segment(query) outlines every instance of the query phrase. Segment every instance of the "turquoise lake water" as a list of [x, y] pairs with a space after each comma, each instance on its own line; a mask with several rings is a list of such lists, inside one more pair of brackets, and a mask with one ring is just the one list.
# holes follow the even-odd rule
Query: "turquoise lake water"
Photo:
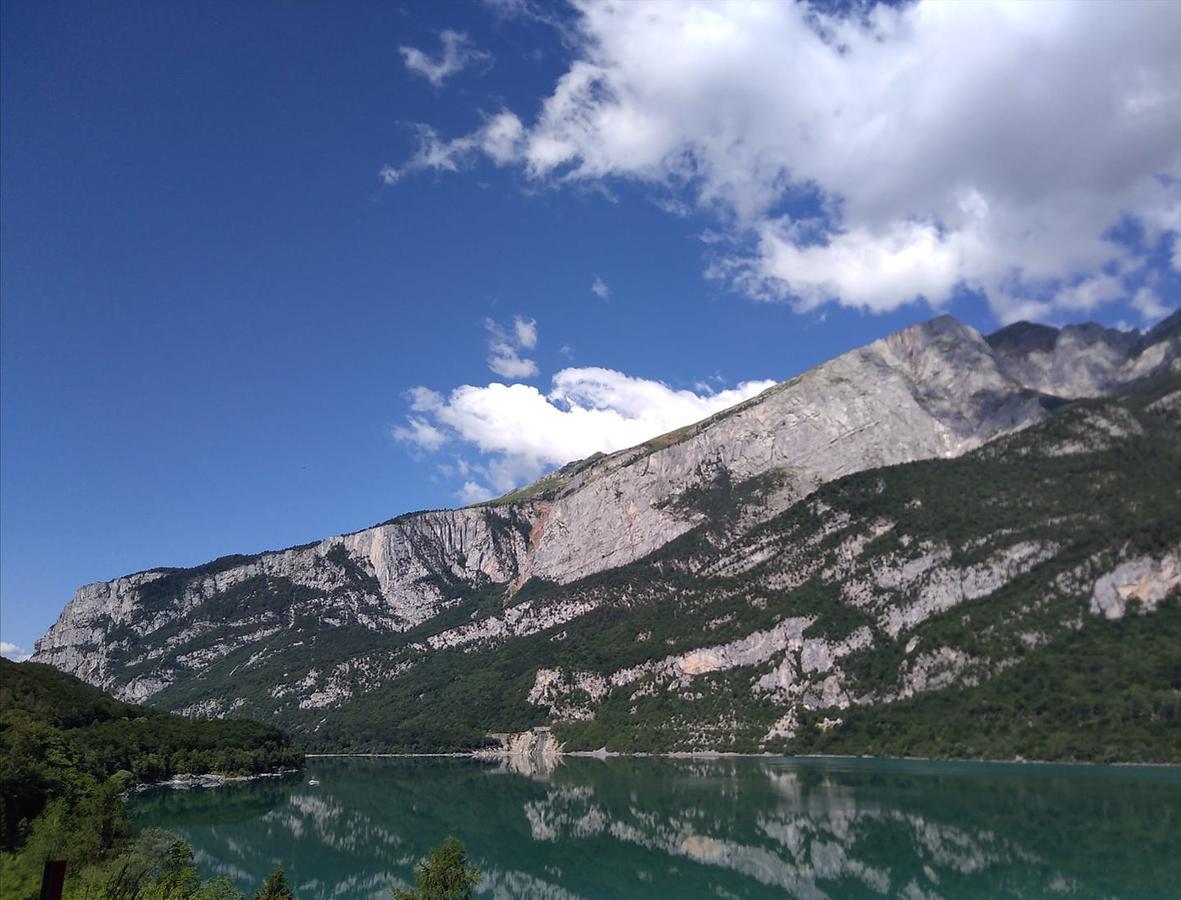
[[275, 863], [284, 865], [300, 899], [388, 897], [389, 886], [410, 884], [414, 862], [450, 833], [460, 837], [485, 876], [478, 896], [496, 898], [810, 898], [1136, 898], [1181, 898], [1181, 769], [908, 762], [877, 760], [567, 758], [549, 771], [464, 759], [312, 759], [304, 775], [188, 791], [157, 791], [134, 798], [131, 809], [138, 825], [167, 828], [190, 842], [203, 875], [228, 874], [240, 889], [253, 891]]

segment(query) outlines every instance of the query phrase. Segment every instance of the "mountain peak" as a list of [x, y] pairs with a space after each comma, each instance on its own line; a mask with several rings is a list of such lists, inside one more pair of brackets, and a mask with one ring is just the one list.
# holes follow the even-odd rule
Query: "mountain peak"
[[912, 335], [922, 335], [932, 338], [945, 338], [969, 340], [974, 342], [980, 338], [979, 333], [953, 316], [945, 313], [924, 321], [902, 328], [891, 336]]
[[1150, 329], [1146, 336], [1146, 341], [1150, 344], [1159, 342], [1171, 337], [1181, 336], [1181, 307], [1173, 312]]
[[997, 352], [1025, 354], [1031, 352], [1048, 352], [1053, 350], [1058, 340], [1059, 330], [1051, 326], [1022, 320], [1006, 326], [988, 335], [985, 340]]

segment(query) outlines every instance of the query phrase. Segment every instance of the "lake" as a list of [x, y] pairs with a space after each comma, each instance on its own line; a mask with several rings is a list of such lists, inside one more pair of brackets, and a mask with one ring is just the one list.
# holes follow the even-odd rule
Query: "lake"
[[191, 790], [161, 790], [136, 796], [130, 805], [138, 826], [167, 828], [190, 842], [203, 875], [228, 874], [241, 890], [254, 891], [273, 865], [281, 862], [295, 886], [297, 899], [387, 897], [390, 885], [410, 885], [415, 861], [450, 833], [460, 837], [485, 875], [479, 896], [501, 898], [816, 898], [1124, 897], [1139, 900], [1181, 896], [1181, 769], [919, 762], [857, 759], [725, 758], [720, 759], [566, 758], [550, 769], [455, 758], [313, 758], [304, 775]]

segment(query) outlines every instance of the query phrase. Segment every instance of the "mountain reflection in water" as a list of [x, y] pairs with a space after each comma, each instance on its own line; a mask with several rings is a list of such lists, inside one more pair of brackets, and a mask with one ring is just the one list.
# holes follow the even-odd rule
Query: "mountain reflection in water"
[[389, 886], [410, 884], [415, 861], [450, 833], [460, 837], [485, 875], [479, 896], [498, 898], [797, 898], [896, 897], [912, 898], [1019, 897], [1175, 897], [1181, 869], [1175, 836], [1181, 832], [1181, 771], [1170, 769], [1030, 766], [861, 760], [568, 758], [547, 769], [462, 759], [357, 759], [310, 759], [308, 773], [291, 781], [232, 784], [217, 789], [150, 793], [132, 800], [137, 825], [165, 827], [190, 841], [203, 874], [227, 874], [242, 890], [253, 891], [274, 864], [283, 864], [302, 898], [388, 897]]

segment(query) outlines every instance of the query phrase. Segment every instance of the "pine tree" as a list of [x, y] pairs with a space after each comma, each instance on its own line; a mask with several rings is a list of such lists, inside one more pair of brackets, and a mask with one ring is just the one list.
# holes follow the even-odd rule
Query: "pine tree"
[[293, 891], [281, 866], [276, 866], [271, 872], [261, 889], [254, 894], [253, 900], [294, 900]]
[[417, 890], [393, 889], [394, 900], [471, 900], [474, 888], [479, 885], [482, 877], [478, 869], [469, 865], [464, 845], [454, 836], [447, 838], [421, 861], [416, 871]]

